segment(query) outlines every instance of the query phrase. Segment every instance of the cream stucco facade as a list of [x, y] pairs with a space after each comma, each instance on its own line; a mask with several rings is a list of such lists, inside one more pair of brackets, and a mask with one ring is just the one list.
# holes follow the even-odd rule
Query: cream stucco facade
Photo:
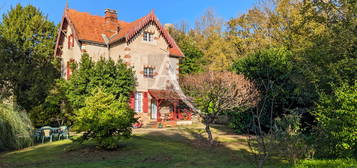
[[[175, 77], [169, 75], [175, 74], [178, 78], [179, 70], [179, 58], [170, 56], [167, 43], [154, 24], [149, 24], [128, 43], [119, 41], [113, 44], [108, 47], [104, 45], [82, 41], [74, 40], [74, 47], [68, 47], [69, 35], [73, 33], [68, 25], [66, 38], [65, 38], [61, 56], [62, 60], [62, 77], [67, 78], [67, 62], [73, 60], [76, 62], [80, 62], [81, 56], [84, 52], [88, 53], [92, 60], [96, 61], [101, 58], [114, 60], [116, 62], [120, 59], [129, 66], [132, 67], [135, 72], [135, 76], [137, 80], [137, 91], [141, 91], [145, 92], [149, 89], [154, 89], [163, 90], [170, 86], [170, 81], [175, 79]], [[144, 77], [143, 72], [145, 66], [154, 67], [154, 78], [148, 78]], [[147, 31], [154, 32], [154, 37], [152, 42], [143, 41], [143, 33]]]
[[[160, 102], [156, 100], [149, 94], [149, 90], [166, 90], [171, 87], [173, 81], [177, 81], [179, 70], [179, 61], [182, 57], [174, 55], [170, 53], [170, 48], [172, 48], [167, 38], [167, 34], [165, 35], [162, 30], [162, 26], [153, 21], [146, 24], [128, 40], [122, 38], [107, 44], [78, 38], [78, 33], [70, 20], [66, 22], [62, 22], [62, 26], [60, 32], [59, 31], [60, 36], [57, 42], [56, 55], [61, 57], [61, 73], [63, 78], [67, 79], [70, 77], [69, 64], [72, 61], [79, 63], [83, 53], [88, 53], [94, 62], [102, 58], [107, 59], [111, 59], [116, 62], [120, 59], [135, 71], [135, 76], [137, 80], [136, 94], [142, 94], [138, 97], [147, 103], [146, 110], [142, 109], [138, 110], [138, 115], [144, 123], [158, 120], [158, 117], [171, 113], [173, 106], [167, 102], [160, 103], [161, 105], [160, 110], [157, 110], [157, 103]], [[153, 76], [151, 77], [144, 76], [144, 68], [149, 67], [153, 69]], [[149, 31], [152, 36], [152, 41], [144, 40], [144, 33], [148, 33]], [[103, 33], [103, 41], [109, 39]], [[140, 108], [146, 108], [142, 104]], [[143, 99], [145, 92], [146, 100]], [[116, 33], [110, 37], [115, 37]]]

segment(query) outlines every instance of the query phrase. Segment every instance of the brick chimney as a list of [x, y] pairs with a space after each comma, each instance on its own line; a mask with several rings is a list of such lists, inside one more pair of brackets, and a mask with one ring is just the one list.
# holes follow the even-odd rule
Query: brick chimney
[[115, 10], [109, 9], [105, 9], [105, 22], [108, 23], [112, 22], [116, 23], [118, 18], [117, 13], [117, 11]]

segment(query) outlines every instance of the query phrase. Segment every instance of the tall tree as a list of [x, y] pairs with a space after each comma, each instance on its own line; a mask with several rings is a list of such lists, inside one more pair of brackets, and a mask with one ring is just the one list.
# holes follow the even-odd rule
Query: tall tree
[[185, 57], [181, 60], [180, 61], [180, 74], [187, 74], [199, 72], [202, 72], [204, 68], [205, 63], [202, 50], [197, 47], [197, 43], [195, 42], [193, 38], [186, 34], [184, 24], [182, 24], [178, 30], [174, 27], [169, 28], [169, 31], [171, 35], [179, 46], [182, 52], [184, 53]]
[[10, 90], [15, 99], [16, 103], [28, 110], [44, 101], [49, 89], [55, 78], [59, 76], [59, 73], [52, 63], [54, 62], [53, 51], [55, 41], [57, 28], [52, 21], [51, 23], [43, 13], [33, 6], [29, 5], [24, 7], [19, 4], [7, 13], [3, 15], [3, 19], [0, 24], [0, 37], [2, 40], [0, 59], [0, 74], [2, 87]]
[[189, 32], [189, 36], [193, 37], [196, 42], [198, 47], [203, 51], [204, 59], [207, 63], [205, 70], [216, 71], [224, 71], [229, 69], [233, 60], [236, 59], [236, 54], [233, 45], [227, 39], [223, 30], [224, 22], [222, 18], [217, 17], [213, 10], [209, 9], [204, 14], [201, 18], [197, 20], [195, 24], [195, 28]]

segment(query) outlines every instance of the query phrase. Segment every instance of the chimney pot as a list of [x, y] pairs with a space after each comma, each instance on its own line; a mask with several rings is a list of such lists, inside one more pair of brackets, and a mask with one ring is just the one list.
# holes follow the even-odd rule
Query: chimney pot
[[105, 9], [105, 22], [117, 22], [118, 16], [117, 17], [117, 12], [116, 10], [108, 9], [109, 8]]

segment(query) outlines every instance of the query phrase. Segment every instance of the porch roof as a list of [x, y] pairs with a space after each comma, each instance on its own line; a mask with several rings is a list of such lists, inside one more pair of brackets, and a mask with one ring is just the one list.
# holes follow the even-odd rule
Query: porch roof
[[148, 91], [151, 96], [158, 100], [181, 100], [182, 98], [173, 90], [159, 90], [149, 89]]

